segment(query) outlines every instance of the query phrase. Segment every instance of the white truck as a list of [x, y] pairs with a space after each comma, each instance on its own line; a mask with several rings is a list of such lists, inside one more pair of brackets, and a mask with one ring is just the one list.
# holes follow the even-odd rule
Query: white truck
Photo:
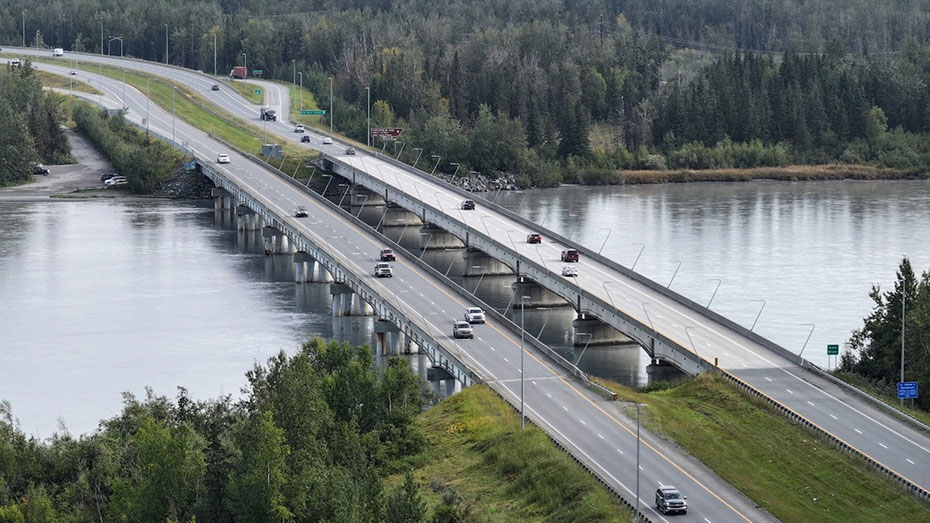
[[64, 50], [61, 48], [54, 48], [52, 54], [55, 57], [62, 57], [64, 54]]

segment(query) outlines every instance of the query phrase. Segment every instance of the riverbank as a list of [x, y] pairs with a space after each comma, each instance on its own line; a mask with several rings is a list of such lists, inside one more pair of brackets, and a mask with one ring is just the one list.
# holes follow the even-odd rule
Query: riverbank
[[782, 167], [763, 167], [746, 169], [674, 170], [651, 170], [597, 171], [582, 173], [579, 177], [581, 182], [586, 185], [623, 185], [669, 183], [712, 182], [742, 182], [764, 180], [782, 181], [887, 180], [925, 179], [927, 175], [911, 170], [881, 168], [868, 165], [826, 164], [822, 165], [797, 165]]
[[782, 521], [926, 521], [930, 514], [930, 508], [864, 463], [841, 452], [812, 432], [791, 422], [769, 406], [746, 396], [717, 376], [707, 373], [680, 385], [657, 391], [642, 393], [615, 383], [599, 380], [631, 404], [618, 403], [618, 408], [627, 408], [636, 403], [643, 403], [643, 424], [653, 432], [667, 437]]

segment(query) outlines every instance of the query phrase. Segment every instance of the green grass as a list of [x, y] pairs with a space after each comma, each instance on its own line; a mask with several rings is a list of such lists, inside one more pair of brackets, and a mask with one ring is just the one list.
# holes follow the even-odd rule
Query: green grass
[[930, 521], [930, 506], [919, 501], [865, 463], [841, 452], [809, 430], [793, 423], [763, 402], [751, 399], [714, 374], [707, 373], [679, 386], [651, 393], [640, 393], [618, 384], [597, 380], [618, 393], [620, 399], [648, 404], [643, 411], [643, 423], [655, 432], [665, 435], [713, 470], [721, 477], [778, 518], [787, 522], [830, 521]]
[[[442, 489], [454, 488], [477, 521], [631, 521], [631, 513], [603, 486], [569, 456], [550, 441], [543, 431], [531, 425], [521, 434], [519, 415], [495, 393], [485, 386], [473, 386], [446, 400], [419, 416], [418, 421], [429, 441], [428, 449], [412, 459], [414, 477], [420, 486], [420, 493], [430, 508], [436, 507], [442, 500]], [[386, 484], [391, 485], [403, 480], [401, 474], [387, 479]]]
[[67, 90], [70, 86], [75, 91], [79, 91], [94, 94], [99, 94], [99, 91], [90, 86], [85, 83], [75, 80], [71, 83], [68, 77], [64, 77], [59, 75], [37, 70], [36, 75], [43, 86], [48, 87]]
[[261, 105], [265, 105], [265, 97], [266, 93], [262, 89], [262, 94], [255, 95], [255, 89], [260, 89], [259, 85], [240, 80], [231, 80], [225, 83], [231, 87], [252, 104]]

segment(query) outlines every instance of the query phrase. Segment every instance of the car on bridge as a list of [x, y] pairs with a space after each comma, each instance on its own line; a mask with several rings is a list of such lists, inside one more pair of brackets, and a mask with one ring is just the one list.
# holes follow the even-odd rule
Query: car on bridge
[[465, 312], [465, 320], [470, 324], [480, 323], [484, 324], [486, 320], [484, 311], [479, 307], [468, 307]]
[[228, 164], [230, 163], [230, 159], [229, 155], [225, 153], [222, 153], [218, 155], [216, 162], [219, 164]]
[[577, 277], [578, 273], [577, 267], [570, 265], [564, 265], [561, 270], [562, 276], [569, 277]]
[[527, 236], [527, 240], [526, 240], [528, 244], [539, 244], [542, 242], [542, 238], [541, 234], [537, 233], [532, 233]]
[[470, 199], [467, 199], [462, 202], [461, 207], [462, 210], [473, 210], [476, 208], [475, 201]]
[[561, 261], [566, 262], [579, 262], [580, 255], [578, 251], [574, 249], [561, 250]]
[[333, 140], [331, 137], [327, 136], [322, 139], [322, 143], [325, 144], [333, 144]]
[[356, 151], [354, 147], [350, 146], [346, 148], [345, 154], [348, 155], [355, 155], [356, 153]]
[[69, 73], [69, 75], [73, 75], [72, 76], [76, 75], [76, 71], [72, 70]]
[[299, 218], [308, 217], [308, 213], [305, 207], [303, 206], [298, 206], [296, 210], [295, 211], [294, 216]]
[[670, 486], [660, 486], [657, 490], [655, 496], [655, 503], [656, 509], [664, 514], [672, 512], [677, 512], [683, 514], [687, 514], [687, 497], [681, 495], [677, 488]]
[[380, 252], [380, 259], [382, 262], [387, 261], [395, 261], [395, 255], [392, 249], [388, 248], [382, 248]]
[[304, 143], [308, 143], [311, 141], [309, 135], [305, 135], [301, 137], [301, 142]]
[[453, 337], [457, 339], [460, 338], [474, 338], [474, 334], [473, 330], [471, 326], [467, 321], [459, 320], [455, 320], [453, 328]]
[[386, 277], [393, 277], [393, 269], [387, 262], [381, 262], [376, 264], [374, 272], [374, 275], [379, 278]]
[[220, 90], [220, 86], [217, 84], [212, 84], [211, 89], [213, 91], [218, 91]]

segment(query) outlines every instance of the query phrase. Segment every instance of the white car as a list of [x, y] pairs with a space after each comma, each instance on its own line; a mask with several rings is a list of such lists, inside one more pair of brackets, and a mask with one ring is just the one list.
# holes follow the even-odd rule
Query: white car
[[121, 176], [117, 175], [112, 177], [108, 179], [104, 182], [106, 186], [124, 185], [128, 182], [125, 176]]
[[226, 164], [230, 163], [230, 159], [229, 155], [225, 153], [222, 153], [218, 155], [216, 162], [219, 164]]
[[469, 324], [482, 323], [482, 325], [486, 321], [484, 312], [481, 308], [477, 307], [468, 307], [465, 312], [465, 319]]
[[333, 144], [333, 140], [331, 137], [327, 136], [322, 139], [322, 143], [325, 144]]
[[570, 265], [563, 265], [561, 272], [562, 275], [566, 277], [577, 277], [578, 273], [577, 267]]
[[454, 338], [473, 338], [474, 336], [473, 330], [471, 326], [468, 322], [461, 320], [454, 320], [453, 333]]
[[389, 277], [389, 278], [393, 276], [393, 269], [387, 262], [381, 262], [376, 264], [374, 271], [374, 275], [379, 278], [385, 277]]
[[294, 132], [297, 133], [304, 133], [305, 131], [304, 126], [301, 124], [297, 124], [294, 129]]

